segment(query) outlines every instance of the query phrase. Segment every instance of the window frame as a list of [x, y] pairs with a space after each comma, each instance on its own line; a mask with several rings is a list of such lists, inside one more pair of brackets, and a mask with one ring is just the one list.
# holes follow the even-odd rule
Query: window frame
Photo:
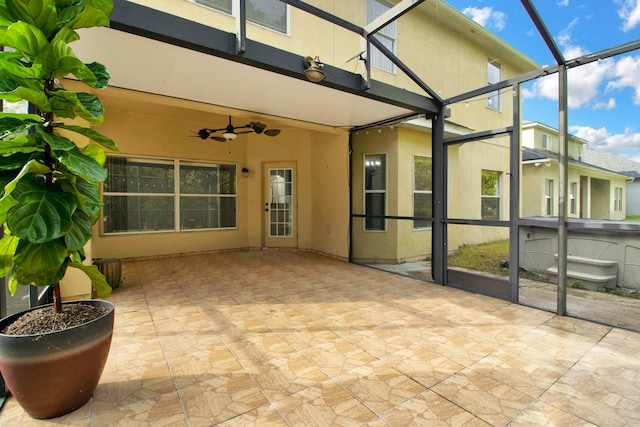
[[544, 199], [545, 197], [545, 216], [554, 216], [554, 210], [555, 208], [554, 203], [555, 181], [552, 179], [545, 179], [545, 194]]
[[[363, 153], [363, 209], [365, 216], [369, 214], [367, 207], [367, 196], [371, 194], [382, 194], [384, 198], [382, 216], [383, 214], [386, 218], [388, 206], [388, 193], [387, 195], [388, 182], [387, 153]], [[367, 189], [367, 166], [368, 158], [374, 159], [379, 157], [383, 159], [383, 166], [384, 178], [383, 182], [384, 188], [380, 189]], [[363, 223], [363, 230], [366, 232], [387, 232], [387, 219], [383, 217], [382, 228], [368, 228], [368, 218], [365, 217]], [[373, 218], [373, 220], [377, 220], [379, 218]]]
[[[372, 37], [377, 37], [394, 55], [397, 51], [397, 22], [393, 21], [375, 33]], [[393, 74], [397, 74], [396, 65], [385, 56], [374, 46], [370, 46], [369, 55], [371, 56], [370, 61], [371, 66], [379, 70]], [[383, 0], [366, 0], [365, 13], [365, 21], [367, 25], [387, 10], [391, 9], [392, 4]], [[380, 14], [375, 13], [377, 9], [384, 9]], [[374, 13], [377, 16], [373, 17]]]
[[623, 210], [623, 187], [615, 187], [614, 190], [614, 211], [617, 212], [622, 212]]
[[[183, 159], [172, 159], [131, 155], [108, 155], [107, 166], [109, 158], [122, 159], [142, 164], [171, 166], [173, 170], [173, 191], [150, 193], [144, 192], [110, 191], [105, 189], [107, 182], [101, 185], [101, 192], [102, 202], [106, 205], [106, 197], [171, 197], [173, 201], [173, 228], [150, 230], [139, 229], [130, 231], [105, 231], [105, 218], [106, 210], [102, 208], [100, 231], [102, 236], [130, 235], [139, 234], [164, 233], [176, 233], [206, 231], [231, 230], [238, 228], [238, 214], [237, 210], [238, 190], [238, 163], [193, 160]], [[183, 193], [181, 187], [181, 167], [187, 165], [214, 169], [219, 175], [221, 166], [231, 166], [233, 170], [233, 193], [220, 193], [220, 183], [218, 179], [216, 193], [206, 194], [194, 194], [198, 197], [218, 199], [218, 217], [222, 214], [219, 202], [222, 198], [231, 198], [235, 199], [233, 226], [223, 227], [183, 228], [181, 222], [182, 197], [193, 197], [194, 193]], [[113, 172], [109, 171], [109, 177], [113, 176]]]
[[570, 205], [570, 214], [577, 215], [577, 182], [574, 181], [570, 183], [570, 191], [569, 195]]
[[[262, 28], [268, 29], [277, 33], [289, 36], [290, 34], [290, 24], [291, 10], [289, 4], [285, 4], [285, 26], [284, 31], [277, 28], [253, 20], [249, 14], [249, 9], [247, 6], [247, 14], [246, 18], [247, 22]], [[236, 2], [232, 0], [229, 0], [231, 4], [231, 13], [226, 9], [219, 8], [214, 5], [199, 3], [203, 0], [187, 0], [190, 2], [203, 7], [237, 18], [239, 14], [235, 6]]]
[[[433, 209], [433, 181], [432, 177], [433, 161], [432, 157], [427, 156], [423, 155], [413, 155], [414, 159], [413, 164], [414, 168], [413, 173], [413, 217], [421, 216], [416, 213], [416, 196], [426, 194], [431, 198], [431, 208]], [[417, 163], [418, 159], [428, 159], [430, 167], [429, 166], [429, 171], [431, 174], [431, 179], [429, 180], [431, 184], [431, 188], [427, 190], [421, 190], [416, 188], [417, 168]], [[413, 230], [417, 231], [422, 230], [432, 230], [432, 222], [423, 220], [417, 220], [413, 219], [412, 224]], [[416, 226], [416, 222], [428, 222], [429, 225], [423, 226]], [[425, 216], [432, 217], [433, 215], [433, 210]]]
[[[481, 172], [481, 205], [480, 218], [483, 220], [494, 220], [499, 221], [501, 217], [501, 207], [502, 175], [503, 175], [501, 171], [492, 170], [488, 169], [482, 169]], [[485, 172], [496, 173], [496, 181], [495, 190], [496, 194], [485, 194], [482, 179]], [[486, 216], [482, 214], [482, 209], [484, 205], [484, 200], [494, 199], [496, 200], [495, 205], [496, 213], [495, 218]]]
[[[502, 78], [501, 66], [500, 62], [491, 58], [487, 58], [487, 81], [488, 85], [491, 85], [500, 82]], [[496, 90], [487, 93], [487, 108], [500, 112], [502, 111], [502, 102], [501, 97], [500, 90]], [[497, 78], [494, 78], [491, 66], [497, 71]]]

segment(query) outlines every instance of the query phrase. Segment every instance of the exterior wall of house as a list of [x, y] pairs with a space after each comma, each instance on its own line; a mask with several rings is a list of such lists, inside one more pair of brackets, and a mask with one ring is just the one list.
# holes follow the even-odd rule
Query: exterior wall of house
[[[263, 246], [264, 201], [263, 170], [269, 162], [288, 162], [295, 165], [297, 173], [297, 247], [347, 257], [349, 245], [349, 201], [348, 138], [346, 131], [337, 129], [309, 129], [306, 124], [293, 123], [277, 138], [266, 143], [263, 135], [242, 135], [229, 144], [184, 137], [186, 130], [225, 125], [225, 120], [214, 125], [207, 113], [227, 115], [215, 107], [151, 96], [114, 91], [106, 103], [107, 111], [104, 132], [119, 142], [123, 153], [164, 158], [195, 159], [235, 163], [238, 169], [249, 167], [249, 177], [243, 177], [238, 171], [237, 228], [228, 230], [154, 233], [104, 236], [99, 229], [93, 244], [95, 257], [154, 256], [185, 252], [259, 248]], [[491, 59], [500, 61], [501, 78], [505, 79], [533, 69], [532, 62], [512, 51], [477, 37], [456, 20], [443, 20], [427, 12], [434, 2], [427, 2], [398, 20], [395, 52], [421, 79], [444, 98], [487, 85], [487, 63]], [[363, 213], [363, 153], [387, 153], [387, 215], [413, 216], [413, 155], [430, 155], [430, 134], [396, 127], [380, 129], [354, 136], [352, 190], [354, 213]], [[323, 62], [353, 72], [364, 72], [362, 61], [344, 62], [362, 50], [362, 41], [359, 36], [290, 6], [288, 34], [247, 23], [247, 38], [303, 56], [319, 56]], [[501, 172], [501, 219], [508, 220], [508, 144], [496, 139], [452, 148], [449, 165], [450, 216], [480, 219], [481, 173], [484, 168]], [[388, 220], [385, 232], [364, 231], [363, 220], [353, 221], [353, 251], [364, 259], [394, 262], [421, 259], [430, 254], [430, 230], [413, 230], [413, 221]], [[473, 131], [499, 128], [511, 125], [513, 95], [506, 89], [501, 95], [500, 109], [489, 108], [486, 95], [470, 102], [451, 106], [450, 120]], [[134, 2], [229, 32], [235, 32], [235, 18], [186, 0], [134, 0]], [[508, 229], [492, 227], [451, 227], [449, 250], [461, 245], [505, 238]], [[366, 0], [316, 0], [309, 3], [358, 25], [365, 25]], [[372, 78], [419, 93], [425, 92], [401, 71], [391, 73], [372, 68]], [[233, 111], [234, 119], [250, 113]], [[442, 4], [441, 10], [453, 8]]]
[[[398, 131], [398, 138], [401, 143], [398, 155], [398, 197], [398, 216], [409, 217], [414, 216], [414, 190], [415, 156], [432, 157], [431, 143], [432, 137], [431, 133], [412, 131], [401, 127]], [[410, 220], [401, 220], [396, 221], [398, 229], [397, 254], [398, 259], [407, 262], [424, 260], [431, 255], [431, 241], [432, 235], [431, 228], [419, 229], [414, 229], [414, 222]]]
[[[352, 137], [352, 202], [354, 214], [365, 214], [364, 198], [364, 160], [365, 154], [386, 154], [386, 215], [398, 216], [398, 197], [399, 193], [398, 166], [398, 128], [377, 130], [356, 132]], [[398, 258], [397, 250], [398, 242], [398, 220], [385, 220], [386, 227], [384, 231], [366, 231], [364, 218], [354, 218], [352, 230], [352, 240], [354, 260], [360, 262], [370, 262], [395, 263]]]
[[[448, 217], [455, 218], [478, 220], [482, 219], [481, 207], [482, 203], [482, 170], [499, 172], [500, 199], [499, 204], [499, 220], [505, 221], [509, 219], [509, 143], [507, 138], [495, 138], [490, 140], [473, 142], [462, 145], [455, 145], [448, 148], [448, 183], [449, 187], [448, 202]], [[508, 227], [456, 225], [448, 225], [448, 249], [450, 253], [462, 245], [479, 244], [508, 238]]]
[[[93, 257], [100, 258], [150, 257], [191, 252], [262, 248], [263, 240], [266, 191], [263, 167], [270, 162], [283, 162], [295, 168], [297, 195], [296, 214], [297, 248], [322, 252], [344, 259], [348, 258], [348, 163], [348, 135], [346, 131], [335, 129], [321, 129], [283, 122], [281, 134], [274, 138], [255, 134], [240, 135], [232, 142], [220, 143], [210, 139], [204, 141], [197, 137], [191, 138], [189, 132], [206, 127], [224, 127], [229, 119], [213, 107], [191, 102], [112, 88], [99, 93], [105, 105], [105, 123], [97, 129], [117, 142], [122, 155], [138, 156], [145, 158], [195, 160], [237, 164], [237, 227], [232, 229], [179, 232], [154, 232], [105, 235], [100, 224], [96, 226], [92, 243]], [[240, 171], [244, 166], [250, 170], [249, 175], [245, 178]], [[234, 114], [234, 122], [244, 122]]]

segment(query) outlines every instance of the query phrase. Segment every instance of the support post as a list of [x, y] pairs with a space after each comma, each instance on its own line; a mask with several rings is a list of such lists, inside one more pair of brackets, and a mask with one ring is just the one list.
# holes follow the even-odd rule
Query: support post
[[567, 95], [568, 90], [567, 67], [561, 64], [558, 75], [559, 83], [559, 163], [558, 208], [558, 273], [557, 280], [558, 284], [557, 301], [557, 315], [565, 315], [567, 311], [567, 244], [568, 240], [567, 217], [567, 209], [566, 196], [568, 192], [568, 187], [567, 183], [568, 177], [568, 115], [567, 108], [568, 104]]
[[447, 214], [447, 191], [446, 187], [447, 175], [447, 151], [444, 142], [444, 136], [445, 108], [447, 107], [442, 106], [439, 113], [433, 118], [432, 137], [432, 207], [433, 211], [432, 246], [432, 261], [431, 266], [433, 282], [444, 285], [447, 284], [447, 226], [446, 222]]
[[509, 216], [510, 229], [509, 234], [509, 297], [511, 302], [518, 302], [519, 298], [519, 223], [521, 160], [520, 138], [521, 134], [521, 114], [520, 83], [513, 84], [513, 124], [510, 136], [510, 193]]

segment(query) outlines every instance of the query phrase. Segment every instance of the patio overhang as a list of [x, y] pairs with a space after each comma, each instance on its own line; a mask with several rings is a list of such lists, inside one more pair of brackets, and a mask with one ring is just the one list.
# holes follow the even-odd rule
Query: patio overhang
[[353, 73], [325, 64], [324, 68], [328, 76], [322, 83], [310, 83], [304, 76], [304, 57], [247, 39], [243, 45], [244, 51], [237, 52], [237, 34], [229, 33], [150, 8], [122, 0], [115, 0], [110, 28], [83, 30], [81, 40], [76, 43], [76, 53], [86, 62], [98, 60], [106, 65], [113, 77], [109, 86], [203, 103], [211, 105], [325, 126], [349, 129], [366, 127], [371, 124], [421, 115], [429, 117], [439, 112], [439, 105], [431, 98], [373, 80], [366, 85], [362, 75]]

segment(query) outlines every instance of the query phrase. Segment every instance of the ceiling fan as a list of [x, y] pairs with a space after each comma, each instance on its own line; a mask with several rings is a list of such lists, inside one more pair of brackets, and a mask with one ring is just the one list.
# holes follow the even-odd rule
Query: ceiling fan
[[[245, 134], [253, 132], [257, 134], [263, 134], [272, 137], [278, 135], [281, 131], [278, 129], [266, 129], [267, 125], [257, 121], [253, 121], [243, 126], [233, 126], [231, 116], [229, 116], [229, 123], [225, 128], [213, 129], [205, 128], [201, 129], [197, 132], [197, 136], [204, 140], [209, 138], [220, 142], [224, 142], [232, 140], [236, 138], [238, 134]], [[223, 132], [222, 136], [212, 135], [218, 132]], [[248, 129], [238, 132], [237, 130], [239, 129]]]

